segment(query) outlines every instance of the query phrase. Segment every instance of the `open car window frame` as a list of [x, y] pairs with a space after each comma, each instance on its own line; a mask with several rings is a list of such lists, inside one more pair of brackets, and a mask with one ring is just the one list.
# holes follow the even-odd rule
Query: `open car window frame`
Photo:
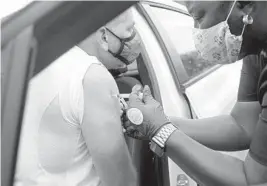
[[203, 71], [191, 77], [186, 70], [186, 68], [183, 61], [182, 60], [182, 56], [177, 49], [171, 39], [169, 35], [170, 35], [164, 26], [158, 15], [156, 15], [154, 8], [168, 11], [186, 16], [191, 17], [189, 13], [185, 10], [175, 6], [163, 4], [159, 2], [151, 2], [147, 1], [146, 3], [151, 6], [148, 10], [155, 26], [159, 32], [159, 37], [161, 37], [163, 45], [166, 49], [168, 51], [169, 61], [170, 61], [169, 65], [176, 77], [173, 77], [176, 79], [177, 83], [177, 87], [183, 92], [184, 92], [186, 88], [196, 83], [207, 76], [211, 73], [215, 71], [223, 65], [215, 64], [203, 70]]

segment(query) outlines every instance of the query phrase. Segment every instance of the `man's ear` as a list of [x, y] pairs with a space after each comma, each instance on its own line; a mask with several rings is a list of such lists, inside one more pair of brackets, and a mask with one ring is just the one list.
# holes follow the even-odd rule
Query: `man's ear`
[[97, 38], [97, 40], [101, 47], [106, 51], [108, 51], [108, 38], [107, 31], [105, 27], [101, 27], [98, 31]]
[[255, 2], [253, 1], [237, 1], [237, 6], [240, 11], [245, 15], [250, 15], [252, 14], [255, 7]]

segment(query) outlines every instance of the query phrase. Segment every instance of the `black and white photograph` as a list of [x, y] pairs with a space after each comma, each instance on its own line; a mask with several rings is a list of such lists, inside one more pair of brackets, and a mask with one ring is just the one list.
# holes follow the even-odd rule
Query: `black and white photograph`
[[3, 0], [0, 7], [1, 31], [1, 186], [267, 186], [267, 1], [172, 0], [98, 1], [66, 1]]

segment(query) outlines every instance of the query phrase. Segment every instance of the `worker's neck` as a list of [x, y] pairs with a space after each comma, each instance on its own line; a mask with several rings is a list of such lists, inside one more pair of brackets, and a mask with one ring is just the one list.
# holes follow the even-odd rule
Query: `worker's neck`
[[247, 41], [242, 43], [241, 53], [240, 51], [240, 57], [239, 55], [240, 59], [241, 59], [248, 55], [259, 55], [261, 51], [267, 48], [266, 43], [263, 42], [255, 39], [253, 40], [245, 40]]

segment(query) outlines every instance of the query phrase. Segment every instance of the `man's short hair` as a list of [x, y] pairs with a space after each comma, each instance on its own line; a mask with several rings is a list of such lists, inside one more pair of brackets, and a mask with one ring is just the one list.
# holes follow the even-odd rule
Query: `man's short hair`
[[122, 13], [106, 24], [107, 27], [110, 28], [115, 28], [119, 25], [126, 22], [131, 21], [133, 20], [132, 9], [133, 8], [130, 8], [128, 9]]

